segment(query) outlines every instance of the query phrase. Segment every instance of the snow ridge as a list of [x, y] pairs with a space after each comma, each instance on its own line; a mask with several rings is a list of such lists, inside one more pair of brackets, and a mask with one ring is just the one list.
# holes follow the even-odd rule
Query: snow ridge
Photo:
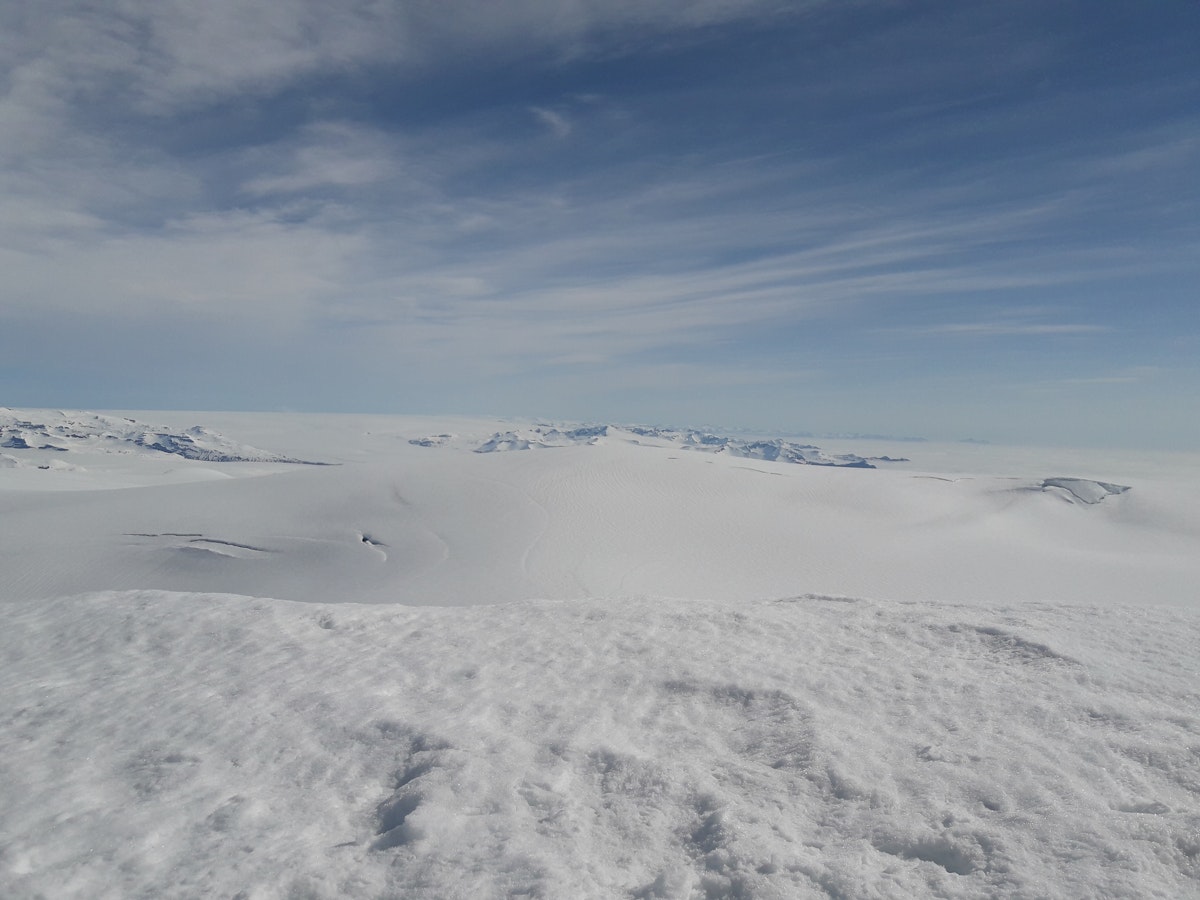
[[1075, 501], [1090, 505], [1097, 504], [1109, 496], [1118, 495], [1130, 490], [1129, 486], [1080, 478], [1068, 477], [1051, 477], [1043, 480], [1041, 487], [1043, 491], [1055, 489], [1065, 492]]

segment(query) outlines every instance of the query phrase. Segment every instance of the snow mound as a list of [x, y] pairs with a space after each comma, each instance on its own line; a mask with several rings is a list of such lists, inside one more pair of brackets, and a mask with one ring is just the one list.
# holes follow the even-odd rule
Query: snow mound
[[57, 459], [39, 460], [27, 460], [8, 454], [0, 453], [0, 469], [33, 469], [67, 471], [86, 471], [81, 467]]
[[1115, 484], [1087, 479], [1070, 477], [1054, 477], [1044, 479], [1041, 486], [1043, 491], [1052, 490], [1064, 492], [1076, 501], [1086, 504], [1092, 505], [1100, 502], [1109, 496], [1118, 495], [1130, 490], [1129, 486]]
[[133, 419], [81, 411], [15, 410], [0, 407], [0, 447], [13, 450], [74, 451], [117, 453], [155, 452], [174, 455], [185, 459], [212, 462], [306, 463], [305, 461], [269, 452], [236, 442], [212, 430], [197, 425], [180, 431], [146, 425]]

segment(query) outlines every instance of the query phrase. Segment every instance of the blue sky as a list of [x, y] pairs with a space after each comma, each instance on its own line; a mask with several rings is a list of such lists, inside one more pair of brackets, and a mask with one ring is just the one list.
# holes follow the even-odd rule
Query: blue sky
[[0, 6], [0, 405], [33, 406], [475, 413], [1069, 444], [1200, 448], [1200, 6], [1192, 2], [966, 2], [710, 0], [210, 0], [45, 0]]

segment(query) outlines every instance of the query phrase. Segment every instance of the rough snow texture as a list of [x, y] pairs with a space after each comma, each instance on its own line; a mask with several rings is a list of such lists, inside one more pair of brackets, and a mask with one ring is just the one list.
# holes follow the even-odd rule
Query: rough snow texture
[[648, 598], [524, 603], [457, 609], [310, 605], [226, 596], [140, 592], [10, 604], [0, 642], [6, 663], [0, 686], [0, 784], [4, 785], [0, 872], [4, 897], [676, 897], [1163, 897], [1195, 896], [1200, 880], [1200, 697], [1197, 688], [1200, 631], [1193, 611], [1031, 606], [996, 609], [807, 597], [734, 604]]
[[[225, 415], [212, 425], [261, 446], [342, 464], [323, 468], [185, 458], [139, 447], [115, 455], [106, 437], [69, 450], [6, 448], [0, 478], [0, 898], [661, 898], [1188, 897], [1200, 895], [1200, 489], [1195, 458], [908, 445], [915, 460], [873, 471], [843, 471], [721, 453], [687, 453], [677, 440], [608, 428], [548, 453], [470, 453], [513, 423], [372, 418]], [[882, 457], [896, 448], [879, 441], [830, 451]]]

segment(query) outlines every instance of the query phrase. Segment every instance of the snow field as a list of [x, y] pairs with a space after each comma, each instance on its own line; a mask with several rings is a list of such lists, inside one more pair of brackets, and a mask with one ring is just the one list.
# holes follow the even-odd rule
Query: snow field
[[876, 471], [810, 467], [685, 446], [674, 431], [534, 428], [541, 447], [522, 452], [473, 453], [513, 423], [384, 417], [204, 415], [211, 431], [192, 413], [115, 416], [0, 410], [14, 420], [0, 468], [0, 898], [563, 898], [1200, 898], [1200, 469], [1194, 456], [852, 442], [823, 450], [832, 458], [879, 460]]
[[1042, 605], [995, 607], [805, 597], [732, 603], [639, 597], [450, 608], [308, 604], [225, 595], [112, 592], [7, 604], [0, 689], [0, 883], [5, 897], [569, 897], [1194, 897], [1200, 880], [1200, 625], [1195, 610]]
[[487, 454], [413, 446], [396, 439], [357, 462], [328, 467], [284, 466], [265, 476], [260, 467], [225, 463], [226, 478], [113, 490], [0, 490], [0, 567], [6, 596], [32, 598], [105, 590], [152, 589], [233, 593], [314, 601], [456, 604], [641, 595], [750, 600], [805, 591], [918, 601], [1004, 603], [1020, 601], [1194, 603], [1200, 578], [1200, 486], [1186, 479], [1136, 480], [1134, 489], [1089, 505], [1041, 484], [1045, 477], [935, 476], [909, 471], [829, 469], [618, 444]]

